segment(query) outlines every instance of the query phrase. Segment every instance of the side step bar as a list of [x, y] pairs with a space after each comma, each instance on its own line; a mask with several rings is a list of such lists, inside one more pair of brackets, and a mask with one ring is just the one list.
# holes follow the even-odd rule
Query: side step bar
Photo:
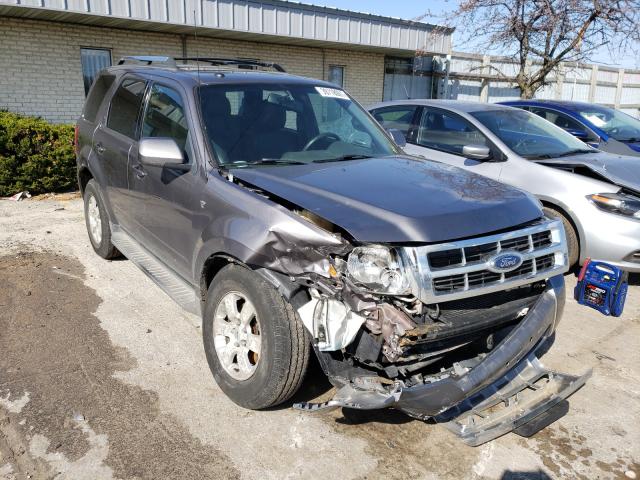
[[112, 235], [112, 242], [117, 249], [127, 258], [135, 264], [148, 276], [170, 297], [186, 310], [197, 315], [201, 314], [200, 302], [195, 289], [188, 283], [166, 266], [117, 225], [110, 224]]
[[[512, 431], [518, 435], [529, 437], [541, 430], [566, 414], [568, 409], [567, 398], [584, 385], [592, 373], [591, 369], [580, 377], [547, 370], [535, 355], [531, 355], [513, 372], [513, 378], [500, 388], [489, 387], [493, 392], [486, 390], [439, 415], [434, 419], [461, 438], [463, 442], [471, 446], [478, 446]], [[478, 403], [474, 403], [474, 398], [482, 399]]]

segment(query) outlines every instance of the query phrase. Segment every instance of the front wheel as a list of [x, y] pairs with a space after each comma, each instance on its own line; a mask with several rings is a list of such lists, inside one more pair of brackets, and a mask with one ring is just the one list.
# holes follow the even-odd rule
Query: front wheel
[[299, 388], [307, 368], [310, 352], [310, 341], [307, 331], [296, 313], [275, 288], [249, 269], [238, 265], [229, 265], [219, 272], [210, 285], [203, 315], [203, 339], [208, 364], [217, 383], [226, 395], [238, 405], [251, 409], [262, 409], [282, 403], [291, 397]]
[[565, 231], [568, 248], [569, 267], [572, 268], [577, 264], [580, 254], [579, 239], [575, 228], [570, 220], [562, 213], [558, 210], [551, 207], [545, 207], [542, 209], [546, 216], [559, 219], [562, 221]]

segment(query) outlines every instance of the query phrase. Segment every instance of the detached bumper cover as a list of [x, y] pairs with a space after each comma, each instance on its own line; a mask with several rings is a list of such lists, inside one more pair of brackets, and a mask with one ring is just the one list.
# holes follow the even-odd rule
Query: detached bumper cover
[[[546, 370], [535, 355], [531, 354], [507, 375], [503, 380], [508, 380], [501, 388], [493, 385], [473, 398], [464, 401], [435, 418], [438, 423], [442, 423], [450, 430], [461, 438], [467, 445], [476, 446], [513, 431], [523, 436], [530, 436], [562, 416], [568, 411], [568, 404], [564, 400], [584, 385], [586, 381], [591, 375], [591, 370], [579, 377]], [[566, 407], [561, 409], [555, 407]]]
[[[377, 409], [391, 407], [402, 410], [414, 417], [423, 418], [432, 417], [441, 422], [450, 422], [448, 426], [470, 444], [479, 444], [503, 434], [536, 417], [568, 396], [585, 383], [588, 375], [578, 378], [546, 371], [537, 359], [536, 352], [553, 332], [563, 310], [565, 295], [563, 277], [559, 276], [549, 280], [549, 286], [523, 320], [476, 366], [462, 375], [416, 386], [406, 387], [399, 383], [390, 388], [347, 385], [341, 387], [331, 401], [318, 404], [305, 403], [293, 405], [298, 409], [308, 411], [318, 411], [342, 407], [360, 409]], [[490, 416], [485, 410], [506, 402], [525, 388], [539, 393], [519, 405], [517, 411], [512, 408], [508, 413], [502, 412], [500, 418], [492, 418], [493, 423], [481, 423], [475, 419]], [[537, 384], [544, 378], [548, 380], [542, 385]], [[467, 420], [476, 424], [467, 426]]]

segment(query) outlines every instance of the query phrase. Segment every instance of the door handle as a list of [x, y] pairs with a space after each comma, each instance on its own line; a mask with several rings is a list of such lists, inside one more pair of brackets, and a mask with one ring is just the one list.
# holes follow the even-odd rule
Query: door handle
[[95, 148], [98, 154], [103, 154], [106, 150], [106, 148], [100, 143], [96, 143]]
[[136, 164], [132, 166], [132, 168], [135, 172], [137, 178], [140, 179], [144, 178], [147, 174], [141, 164]]

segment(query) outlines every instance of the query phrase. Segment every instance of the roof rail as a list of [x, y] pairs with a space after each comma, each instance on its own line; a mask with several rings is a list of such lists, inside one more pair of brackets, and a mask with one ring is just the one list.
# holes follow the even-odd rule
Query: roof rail
[[177, 57], [173, 60], [182, 61], [192, 61], [205, 62], [215, 66], [222, 65], [233, 65], [241, 67], [259, 67], [272, 68], [279, 72], [286, 72], [284, 68], [278, 64], [273, 62], [264, 62], [255, 60], [245, 59], [214, 58], [211, 57]]
[[166, 66], [175, 67], [176, 63], [174, 58], [167, 56], [127, 56], [122, 58], [118, 61], [118, 65], [122, 65], [134, 63], [143, 63], [147, 65], [162, 64], [160, 65]]

